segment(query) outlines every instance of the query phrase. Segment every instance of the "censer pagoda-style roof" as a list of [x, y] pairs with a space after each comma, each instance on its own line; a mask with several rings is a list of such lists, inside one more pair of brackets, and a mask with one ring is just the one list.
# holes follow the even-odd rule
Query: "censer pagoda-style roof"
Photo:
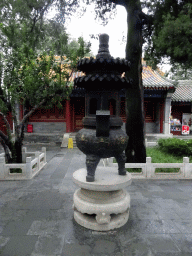
[[109, 43], [109, 36], [106, 34], [101, 34], [99, 40], [99, 50], [96, 58], [90, 57], [92, 58], [84, 58], [78, 62], [77, 69], [85, 73], [85, 75], [74, 79], [74, 85], [83, 88], [87, 90], [92, 90], [93, 88], [97, 90], [109, 90], [113, 89], [120, 90], [125, 88], [132, 82], [127, 78], [122, 76], [122, 73], [130, 69], [130, 64], [127, 60], [118, 58], [114, 58], [110, 55], [108, 41]]
[[[143, 85], [144, 89], [155, 90], [153, 89], [160, 90], [167, 90], [175, 87], [175, 83], [174, 81], [170, 81], [166, 79], [162, 76], [156, 71], [154, 71], [151, 67], [144, 65], [143, 64], [142, 77], [143, 81]], [[79, 78], [79, 79], [85, 75], [85, 73], [79, 71], [72, 74], [71, 81], [74, 81], [75, 78]]]
[[122, 74], [122, 73], [130, 67], [130, 63], [127, 60], [119, 58], [114, 58], [110, 56], [109, 58], [98, 57], [96, 58], [91, 57], [89, 58], [85, 58], [79, 61], [77, 67], [77, 69], [82, 71], [86, 73], [86, 74], [98, 72], [114, 72]]

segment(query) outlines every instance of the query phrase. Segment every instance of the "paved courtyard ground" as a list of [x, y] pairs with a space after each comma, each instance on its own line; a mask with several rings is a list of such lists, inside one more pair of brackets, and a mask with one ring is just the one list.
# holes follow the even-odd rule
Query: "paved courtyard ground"
[[[72, 208], [73, 200], [73, 194], [76, 188], [72, 181], [72, 175], [74, 171], [81, 167], [85, 167], [85, 156], [77, 149], [62, 149], [58, 146], [47, 145], [47, 164], [43, 169], [33, 180], [25, 181], [0, 181], [0, 255], [7, 256], [101, 256], [138, 256], [142, 255], [147, 256], [169, 255], [180, 256], [192, 256], [192, 180], [133, 180], [132, 185], [127, 188], [131, 197], [131, 201], [130, 216], [127, 224], [120, 228], [109, 232], [98, 232], [86, 229], [80, 226], [74, 221]], [[27, 145], [29, 151], [40, 150], [42, 145]]]

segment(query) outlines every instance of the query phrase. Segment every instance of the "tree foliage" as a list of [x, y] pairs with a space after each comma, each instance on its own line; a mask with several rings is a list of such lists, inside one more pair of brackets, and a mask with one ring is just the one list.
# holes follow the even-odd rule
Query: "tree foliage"
[[[142, 48], [143, 42], [147, 45], [145, 49], [146, 53], [145, 58], [148, 64], [154, 68], [156, 68], [157, 64], [161, 63], [162, 57], [169, 57], [172, 64], [179, 64], [180, 66], [190, 68], [192, 63], [192, 36], [191, 23], [192, 25], [191, 4], [191, 0], [109, 0], [103, 1], [95, 0], [96, 5], [101, 6], [95, 9], [100, 13], [96, 16], [103, 17], [103, 13], [107, 13], [107, 9], [113, 10], [114, 4], [118, 4], [124, 6], [127, 12], [128, 33], [127, 34], [126, 59], [131, 62], [131, 70], [126, 72], [126, 77], [132, 80], [132, 85], [126, 89], [126, 113], [127, 117], [126, 124], [126, 132], [129, 137], [129, 139], [126, 151], [127, 162], [146, 162], [146, 152], [144, 142], [144, 117], [143, 102], [144, 98], [143, 93], [143, 89], [141, 77], [142, 69], [141, 60]], [[142, 11], [145, 7], [147, 8], [147, 15]]]
[[[55, 21], [48, 21], [44, 19], [44, 15], [51, 5], [51, 3], [56, 3], [59, 1], [21, 1], [8, 0], [2, 2], [6, 5], [0, 5], [2, 13], [0, 20], [0, 34], [1, 44], [0, 67], [0, 115], [6, 125], [7, 131], [7, 135], [0, 131], [0, 142], [4, 148], [7, 162], [22, 162], [22, 158], [21, 149], [24, 136], [24, 125], [28, 117], [38, 108], [42, 106], [50, 107], [54, 104], [61, 108], [61, 101], [65, 98], [69, 97], [71, 90], [69, 79], [71, 74], [76, 67], [78, 59], [81, 58], [90, 51], [90, 45], [84, 42], [83, 38], [79, 38], [75, 49], [70, 46], [69, 37], [66, 32], [63, 24]], [[31, 106], [25, 111], [23, 119], [19, 121], [17, 107], [20, 103], [27, 107]], [[15, 139], [12, 138], [10, 125], [7, 119], [7, 114], [11, 112], [14, 123], [15, 131], [14, 129]], [[22, 9], [24, 5], [27, 9]], [[64, 3], [64, 1], [59, 2]]]
[[[141, 63], [142, 45], [145, 41], [147, 44], [145, 58], [153, 68], [160, 62], [162, 57], [170, 57], [171, 63], [175, 63], [190, 68], [192, 63], [191, 38], [191, 15], [191, 0], [94, 0], [82, 0], [86, 4], [95, 3], [95, 14], [106, 23], [111, 16], [111, 13], [115, 13], [115, 5], [118, 4], [124, 6], [127, 12], [128, 27], [126, 53], [126, 59], [131, 62], [131, 70], [126, 72], [126, 76], [133, 81], [132, 86], [126, 90], [126, 106], [127, 114], [126, 131], [129, 137], [129, 141], [126, 153], [128, 162], [145, 162], [146, 153], [144, 143], [144, 123], [143, 100], [143, 90], [141, 77], [142, 67]], [[51, 21], [44, 22], [43, 18], [46, 12], [55, 6], [58, 12], [55, 20], [64, 23], [66, 15], [69, 15], [79, 8], [80, 0], [70, 0], [66, 1], [62, 0], [20, 0], [16, 1], [12, 0], [2, 0], [0, 4], [0, 10], [2, 14], [0, 18], [1, 26], [1, 38], [2, 45], [6, 46], [2, 56], [8, 55], [11, 49], [21, 49], [22, 53], [30, 54], [29, 48], [34, 51], [43, 49], [47, 44], [47, 50], [56, 49], [57, 53], [62, 56], [60, 52], [61, 47], [60, 42], [67, 40], [65, 33], [57, 22]], [[147, 15], [142, 11], [145, 6], [149, 9]], [[83, 47], [79, 49], [79, 54], [84, 55]], [[56, 37], [54, 33], [58, 33], [60, 30], [60, 37]], [[76, 54], [71, 53], [74, 61], [76, 58]], [[11, 40], [13, 35], [16, 40]], [[85, 11], [85, 5], [81, 11]], [[85, 45], [80, 41], [81, 46]], [[60, 73], [60, 82], [61, 80], [61, 71]], [[74, 50], [72, 46], [71, 51]], [[68, 47], [68, 53], [70, 52]]]
[[152, 34], [148, 41], [148, 44], [145, 49], [145, 58], [148, 62], [148, 63], [154, 67], [159, 63], [162, 62], [162, 57], [168, 57], [173, 67], [179, 65], [183, 69], [188, 69], [192, 67], [192, 5], [190, 0], [172, 0], [158, 1], [156, 0], [152, 9], [152, 4], [148, 6], [153, 14], [153, 21]]
[[[191, 0], [152, 0], [148, 1], [136, 0], [109, 0], [108, 2], [121, 5], [125, 7], [128, 15], [127, 19], [128, 23], [128, 28], [126, 52], [126, 57], [131, 63], [131, 67], [130, 71], [126, 73], [127, 78], [131, 78], [133, 82], [131, 87], [126, 89], [126, 110], [127, 114], [126, 127], [126, 131], [129, 138], [128, 146], [126, 150], [127, 162], [141, 162], [145, 161], [146, 152], [144, 145], [144, 137], [143, 126], [144, 128], [143, 91], [141, 76], [142, 68], [141, 61], [142, 45], [146, 42], [145, 53], [145, 58], [148, 64], [154, 68], [161, 62], [163, 57], [168, 57], [173, 65], [173, 67], [179, 64], [182, 70], [191, 69], [192, 63], [192, 7]], [[147, 15], [142, 11], [147, 6]], [[95, 1], [99, 4], [101, 1]]]
[[192, 69], [188, 69], [176, 63], [175, 63], [173, 67], [171, 67], [170, 71], [165, 73], [165, 77], [166, 75], [169, 79], [174, 80], [192, 80]]

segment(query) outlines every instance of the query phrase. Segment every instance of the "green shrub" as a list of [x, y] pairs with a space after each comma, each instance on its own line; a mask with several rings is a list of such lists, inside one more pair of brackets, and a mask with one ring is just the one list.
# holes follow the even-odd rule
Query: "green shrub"
[[179, 173], [180, 169], [181, 168], [156, 168], [155, 171], [155, 173]]
[[22, 169], [20, 168], [10, 168], [10, 173], [22, 173]]
[[131, 173], [141, 173], [142, 172], [142, 168], [126, 168], [127, 171]]
[[188, 156], [192, 155], [192, 140], [187, 140], [189, 141], [182, 140], [175, 138], [170, 138], [166, 139], [159, 139], [158, 144], [159, 147], [161, 151], [171, 154], [175, 156]]

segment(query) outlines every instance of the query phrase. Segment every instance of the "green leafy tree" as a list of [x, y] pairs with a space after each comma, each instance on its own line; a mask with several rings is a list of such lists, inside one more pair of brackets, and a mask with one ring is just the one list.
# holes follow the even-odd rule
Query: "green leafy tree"
[[[61, 107], [61, 101], [65, 98], [69, 97], [72, 88], [69, 81], [70, 75], [76, 66], [78, 59], [73, 56], [69, 58], [56, 59], [51, 52], [48, 57], [46, 53], [44, 53], [35, 59], [32, 51], [27, 52], [27, 59], [22, 48], [20, 51], [15, 54], [14, 50], [7, 60], [4, 66], [4, 75], [3, 84], [0, 88], [0, 113], [5, 123], [7, 130], [7, 136], [0, 130], [0, 141], [6, 153], [6, 158], [8, 162], [21, 162], [22, 158], [21, 154], [22, 142], [24, 138], [24, 125], [30, 115], [37, 109], [42, 106], [51, 107], [54, 105]], [[26, 113], [21, 121], [18, 118], [16, 108], [17, 104], [30, 105], [31, 109]], [[12, 117], [14, 121], [15, 132], [15, 139], [13, 140], [11, 133], [11, 128], [6, 117], [9, 111], [12, 113]]]
[[165, 76], [169, 77], [169, 79], [176, 80], [192, 80], [192, 69], [188, 69], [180, 65], [175, 63], [173, 67], [171, 67], [170, 71], [165, 73]]
[[[158, 63], [162, 63], [162, 57], [169, 57], [174, 69], [179, 65], [186, 75], [186, 69], [190, 73], [192, 61], [192, 7], [191, 0], [152, 0], [148, 1], [136, 0], [110, 0], [102, 1], [92, 0], [97, 4], [96, 12], [97, 16], [104, 18], [104, 15], [109, 12], [114, 8], [113, 4], [118, 4], [124, 6], [127, 12], [127, 21], [128, 27], [126, 51], [126, 59], [131, 62], [131, 67], [130, 71], [126, 73], [127, 78], [131, 78], [133, 82], [130, 88], [127, 88], [126, 93], [126, 109], [127, 115], [126, 126], [126, 130], [129, 140], [126, 152], [127, 162], [145, 162], [146, 158], [146, 152], [144, 144], [144, 121], [143, 98], [143, 89], [141, 77], [142, 68], [141, 61], [142, 46], [145, 42], [145, 58], [148, 64], [154, 68], [156, 68]], [[147, 15], [142, 11], [144, 7], [147, 7]]]
[[[59, 107], [61, 107], [61, 101], [65, 98], [69, 97], [71, 91], [71, 87], [69, 81], [70, 75], [76, 67], [78, 59], [83, 57], [89, 50], [90, 45], [86, 44], [82, 38], [79, 38], [78, 43], [79, 47], [75, 50], [70, 48], [68, 36], [63, 28], [62, 34], [60, 34], [63, 25], [59, 25], [54, 21], [54, 25], [59, 28], [55, 33], [57, 40], [53, 41], [51, 45], [52, 52], [41, 51], [45, 45], [50, 34], [45, 33], [48, 22], [45, 22], [44, 17], [50, 3], [59, 1], [13, 1], [3, 1], [6, 6], [0, 5], [1, 13], [0, 33], [1, 43], [0, 68], [1, 79], [0, 80], [0, 116], [2, 117], [7, 129], [7, 135], [0, 131], [0, 142], [5, 150], [6, 161], [10, 163], [14, 162], [18, 163], [22, 162], [22, 144], [24, 137], [24, 125], [29, 116], [38, 108], [42, 106], [50, 107], [56, 104]], [[26, 106], [32, 106], [25, 114], [21, 122], [18, 117], [17, 108], [18, 104], [22, 104]], [[11, 128], [6, 115], [11, 112], [14, 123], [14, 131], [15, 137], [13, 138], [11, 134]], [[59, 53], [59, 57], [54, 57], [55, 53]], [[23, 10], [25, 5], [26, 11]]]
[[148, 44], [145, 49], [145, 58], [151, 66], [156, 67], [158, 63], [163, 63], [163, 57], [169, 58], [174, 70], [177, 69], [179, 65], [179, 70], [183, 70], [184, 72], [192, 67], [192, 8], [192, 4], [190, 0], [181, 0], [183, 1], [174, 0], [156, 1], [158, 0], [152, 2], [154, 3], [149, 4], [149, 10], [154, 14], [152, 35], [148, 40]]
[[[143, 90], [141, 77], [142, 67], [141, 63], [142, 43], [143, 43], [142, 34], [147, 34], [149, 30], [148, 26], [150, 18], [142, 12], [142, 8], [140, 0], [93, 0], [86, 0], [85, 4], [95, 3], [95, 9], [96, 17], [101, 17], [105, 24], [106, 22], [114, 12], [116, 3], [125, 7], [128, 15], [128, 32], [127, 36], [126, 57], [132, 64], [130, 72], [126, 72], [126, 76], [133, 81], [131, 88], [127, 88], [126, 97], [127, 120], [126, 123], [126, 131], [129, 137], [129, 142], [126, 150], [127, 162], [146, 162], [146, 152], [144, 142], [144, 129], [143, 94]], [[70, 2], [58, 0], [53, 2], [62, 10], [58, 13], [57, 18], [61, 20], [61, 21], [65, 19], [65, 15], [64, 14], [67, 8], [67, 13], [72, 13], [79, 6], [79, 0], [75, 0]], [[41, 17], [41, 10], [42, 12], [46, 9], [40, 6], [32, 9], [38, 13], [38, 17]], [[46, 6], [48, 11], [51, 5], [51, 1], [42, 1], [42, 6]], [[41, 27], [42, 22], [37, 23], [37, 28]], [[37, 37], [37, 42], [39, 39], [41, 37]], [[40, 3], [37, 0], [36, 3]], [[41, 18], [40, 19], [37, 21], [41, 21]], [[66, 8], [64, 7], [66, 4]]]
[[[85, 0], [85, 4], [95, 3], [95, 9], [96, 17], [100, 17], [105, 24], [115, 9], [116, 4], [124, 6], [127, 12], [127, 19], [128, 27], [126, 53], [126, 59], [131, 62], [131, 70], [126, 72], [126, 76], [132, 80], [132, 86], [126, 90], [126, 108], [127, 112], [126, 131], [129, 137], [129, 142], [126, 150], [127, 162], [145, 162], [146, 158], [146, 152], [144, 144], [144, 121], [143, 98], [143, 89], [141, 75], [142, 69], [141, 60], [142, 46], [145, 41], [147, 43], [146, 52], [146, 58], [149, 64], [154, 68], [161, 60], [162, 55], [170, 57], [173, 63], [177, 63], [181, 65], [185, 62], [190, 68], [191, 58], [191, 0], [153, 0], [149, 1], [141, 0]], [[3, 0], [0, 6], [1, 13], [6, 14], [8, 18], [7, 23], [13, 12], [8, 3], [16, 4], [15, 2], [21, 3], [25, 2], [23, 10], [29, 10], [24, 16], [22, 11], [15, 12], [19, 18], [26, 19], [25, 15], [29, 16], [34, 25], [27, 24], [26, 31], [31, 31], [26, 35], [31, 35], [37, 29], [38, 31], [43, 30], [42, 21], [43, 14], [55, 5], [58, 10], [57, 20], [64, 22], [66, 15], [72, 13], [79, 8], [79, 0], [73, 0], [69, 1], [57, 0], [27, 1], [21, 0], [19, 1]], [[37, 33], [34, 45], [40, 42], [40, 37]], [[148, 16], [142, 11], [144, 7], [148, 7]], [[176, 45], [170, 38], [170, 34], [177, 41]], [[184, 49], [185, 43], [188, 49]], [[10, 30], [11, 35], [14, 32]], [[13, 25], [11, 22], [9, 25]]]

